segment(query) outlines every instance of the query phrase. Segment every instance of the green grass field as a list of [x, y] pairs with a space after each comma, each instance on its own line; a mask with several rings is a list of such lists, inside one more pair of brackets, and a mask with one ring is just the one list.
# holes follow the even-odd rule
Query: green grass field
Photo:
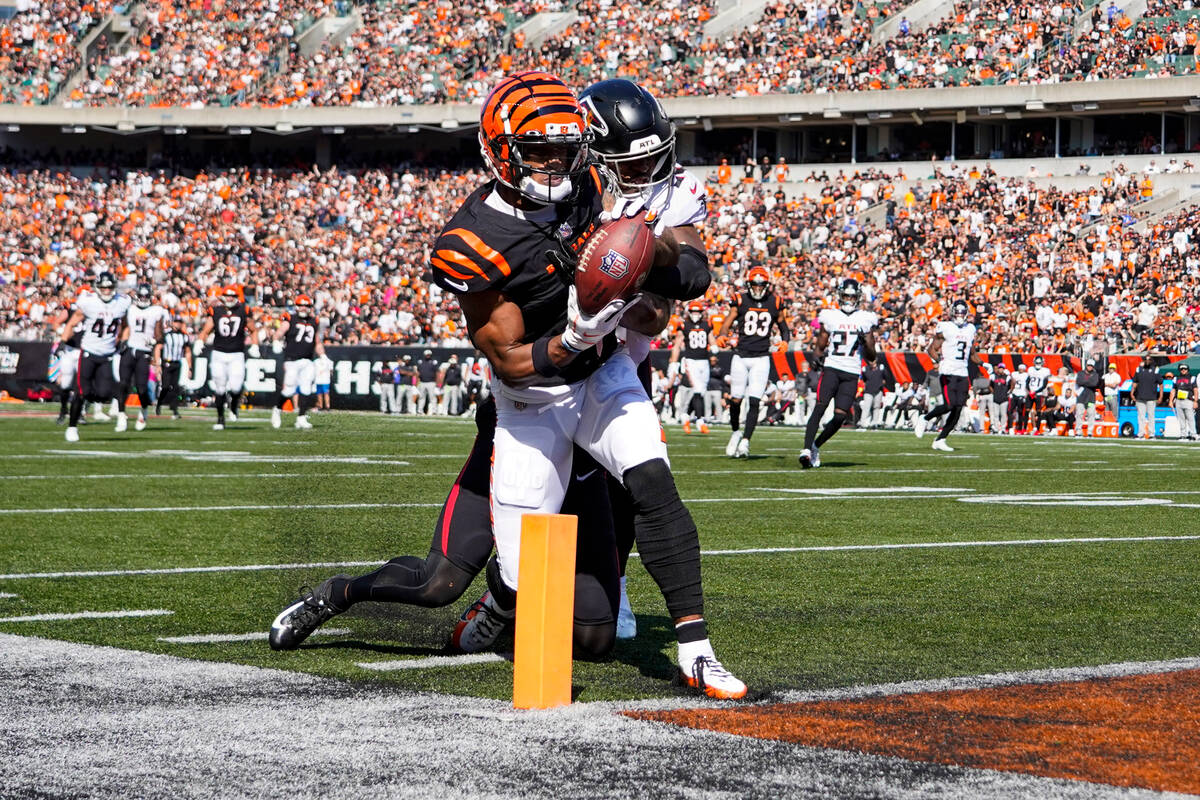
[[[725, 430], [703, 437], [668, 431], [679, 488], [700, 527], [710, 632], [722, 660], [757, 691], [819, 688], [1002, 671], [1177, 658], [1200, 655], [1200, 445], [956, 435], [954, 455], [938, 454], [909, 434], [842, 432], [822, 450], [822, 469], [799, 470], [800, 429], [759, 429], [749, 461], [724, 458]], [[313, 431], [272, 430], [258, 412], [216, 434], [209, 416], [158, 421], [144, 433], [115, 434], [110, 425], [86, 425], [79, 444], [68, 445], [50, 417], [0, 417], [4, 457], [0, 472], [0, 632], [62, 639], [458, 694], [503, 698], [511, 695], [511, 663], [384, 671], [365, 670], [360, 663], [440, 655], [460, 608], [482, 590], [480, 579], [458, 606], [437, 611], [367, 604], [327, 624], [346, 633], [313, 638], [297, 653], [273, 653], [262, 640], [181, 644], [160, 638], [261, 633], [299, 588], [339, 572], [364, 573], [368, 566], [236, 570], [229, 567], [383, 561], [396, 555], [426, 553], [437, 512], [467, 451], [475, 428], [466, 420], [388, 418], [361, 414], [318, 415]], [[638, 639], [621, 643], [605, 663], [575, 662], [578, 701], [678, 696], [685, 690], [671, 683], [674, 645], [662, 598], [637, 561], [630, 568], [630, 594], [640, 625]], [[172, 614], [119, 618], [13, 621], [24, 616], [161, 609]], [[212, 567], [204, 572], [127, 572]], [[123, 574], [46, 576], [94, 571]]]

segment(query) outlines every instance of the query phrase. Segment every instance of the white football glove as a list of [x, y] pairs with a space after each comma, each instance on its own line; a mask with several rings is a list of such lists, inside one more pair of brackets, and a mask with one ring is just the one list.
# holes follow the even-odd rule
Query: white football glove
[[640, 293], [627, 301], [618, 299], [611, 301], [594, 315], [585, 314], [578, 307], [576, 288], [572, 285], [569, 289], [568, 302], [568, 324], [562, 335], [562, 342], [567, 348], [578, 352], [595, 347], [610, 333], [617, 328], [625, 309], [640, 300]]
[[646, 224], [652, 228], [655, 237], [660, 237], [665, 229], [665, 219], [657, 205], [647, 207], [648, 198], [641, 194], [632, 197], [621, 195], [616, 197], [612, 210], [601, 212], [600, 219], [602, 223], [625, 217], [633, 217], [642, 211], [646, 210]]
[[196, 357], [202, 355], [206, 345], [204, 341], [198, 338], [193, 345], [193, 353]]
[[284, 345], [282, 340], [277, 339], [272, 342], [272, 352], [275, 354], [281, 354], [284, 350]]
[[248, 354], [253, 358], [261, 358], [261, 352], [259, 346], [256, 344], [252, 344], [248, 349]]

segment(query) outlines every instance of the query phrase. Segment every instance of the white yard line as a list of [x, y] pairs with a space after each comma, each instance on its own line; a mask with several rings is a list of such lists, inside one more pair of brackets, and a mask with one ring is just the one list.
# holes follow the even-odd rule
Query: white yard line
[[389, 671], [413, 669], [443, 668], [465, 666], [486, 663], [502, 662], [508, 660], [496, 653], [473, 654], [450, 656], [435, 656], [423, 658], [405, 659], [371, 662], [360, 662], [356, 665], [364, 669], [375, 671]]
[[[205, 634], [164, 637], [158, 637], [156, 641], [174, 644], [206, 644], [263, 641], [268, 640], [269, 634], [266, 630], [239, 634]], [[349, 629], [333, 628], [323, 628], [313, 632], [312, 636], [340, 636], [352, 633]]]
[[14, 599], [18, 598], [18, 595], [10, 593], [0, 592], [0, 599]]
[[[1025, 546], [1108, 543], [1162, 542], [1200, 540], [1200, 535], [1177, 535], [1172, 536], [1116, 537], [1092, 537], [934, 542], [891, 543], [852, 545], [834, 545], [713, 550], [701, 550], [701, 556], [719, 556], [814, 552], [875, 551], [983, 547]], [[324, 569], [378, 566], [384, 562], [380, 560], [360, 561], [236, 565], [143, 569], [74, 571], [0, 574], [0, 580], [80, 578], [155, 575]], [[640, 557], [635, 551], [631, 556]]]
[[58, 621], [89, 619], [126, 618], [173, 615], [174, 611], [162, 609], [147, 609], [145, 610], [124, 610], [97, 612], [89, 611], [70, 613], [52, 613], [0, 618], [0, 623], [12, 623]]

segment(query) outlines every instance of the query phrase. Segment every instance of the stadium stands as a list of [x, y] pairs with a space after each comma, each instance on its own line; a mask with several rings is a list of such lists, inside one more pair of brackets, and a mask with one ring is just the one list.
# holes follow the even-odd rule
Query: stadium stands
[[89, 0], [85, 3], [66, 0], [51, 0], [19, 12], [0, 26], [0, 101], [25, 105], [44, 104], [53, 100], [66, 81], [83, 63], [77, 47], [83, 37], [112, 10], [112, 0]]
[[[884, 317], [881, 338], [888, 349], [923, 348], [930, 324], [954, 298], [966, 296], [980, 317], [983, 349], [1094, 352], [1152, 348], [1184, 353], [1200, 346], [1194, 321], [1200, 309], [1200, 252], [1197, 242], [1200, 207], [1179, 203], [1154, 216], [1144, 174], [1118, 168], [1063, 190], [1044, 178], [1001, 177], [985, 166], [950, 165], [930, 178], [909, 178], [893, 169], [865, 168], [855, 173], [817, 174], [800, 186], [771, 183], [711, 184], [710, 218], [703, 228], [717, 279], [710, 300], [720, 310], [751, 264], [763, 263], [773, 271], [797, 321], [811, 320], [845, 274], [858, 277]], [[30, 170], [0, 171], [0, 190], [10, 211], [0, 222], [8, 253], [0, 270], [0, 338], [46, 338], [54, 308], [104, 265], [127, 277], [152, 279], [178, 311], [196, 320], [214, 286], [243, 283], [268, 318], [302, 289], [315, 295], [333, 342], [463, 343], [460, 314], [454, 301], [423, 280], [427, 248], [451, 211], [485, 177], [479, 172], [399, 170], [223, 171], [173, 177], [152, 171], [86, 176]], [[1143, 326], [1148, 304], [1155, 306], [1156, 325]]]

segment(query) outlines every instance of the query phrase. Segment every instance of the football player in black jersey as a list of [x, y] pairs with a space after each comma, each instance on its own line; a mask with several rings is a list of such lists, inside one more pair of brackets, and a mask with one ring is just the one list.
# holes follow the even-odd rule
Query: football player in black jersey
[[[498, 416], [491, 481], [494, 530], [499, 555], [486, 566], [490, 591], [463, 616], [453, 639], [464, 650], [479, 650], [493, 643], [515, 610], [515, 536], [521, 513], [560, 509], [567, 488], [594, 475], [594, 464], [576, 462], [572, 481], [572, 441], [578, 442], [603, 468], [618, 475], [631, 496], [642, 560], [662, 590], [676, 624], [680, 666], [688, 683], [715, 697], [741, 697], [746, 687], [715, 660], [704, 624], [696, 530], [675, 489], [658, 435], [658, 418], [634, 371], [635, 360], [614, 334], [627, 308], [620, 299], [591, 317], [578, 311], [568, 271], [603, 208], [599, 175], [586, 169], [587, 134], [577, 101], [560, 80], [534, 71], [509, 77], [490, 96], [482, 112], [481, 145], [496, 179], [470, 196], [435, 242], [431, 259], [435, 282], [458, 295], [474, 343], [484, 353], [498, 378]], [[311, 630], [300, 614], [333, 615], [342, 601], [357, 602], [358, 579], [335, 578], [306, 609], [301, 602], [279, 616], [272, 632], [272, 644], [287, 645], [289, 627]], [[610, 643], [615, 601], [615, 558], [579, 561], [594, 572], [591, 592], [577, 579], [576, 619], [590, 606], [605, 620]], [[662, 307], [651, 315], [661, 327]], [[457, 489], [446, 507], [454, 510]]]
[[[209, 334], [213, 336], [212, 350], [209, 359], [210, 384], [214, 392], [217, 421], [213, 426], [213, 430], [223, 430], [226, 423], [226, 408], [229, 408], [228, 420], [236, 423], [247, 369], [245, 362], [247, 335], [253, 343], [257, 330], [236, 287], [225, 287], [220, 294], [220, 302], [210, 307], [207, 319], [198, 337], [197, 345], [202, 350]], [[258, 344], [252, 344], [249, 351], [252, 357], [259, 357]]]
[[312, 428], [306, 414], [314, 403], [312, 399], [316, 389], [316, 375], [314, 357], [325, 354], [323, 335], [319, 321], [313, 315], [313, 304], [311, 298], [302, 294], [295, 299], [295, 315], [289, 315], [284, 323], [275, 334], [275, 340], [283, 342], [284, 357], [283, 372], [271, 418], [272, 428], [280, 428], [282, 420], [282, 410], [287, 400], [294, 398], [297, 415], [294, 426], [300, 429]]
[[709, 432], [705, 410], [704, 397], [708, 387], [710, 349], [712, 342], [711, 326], [705, 316], [703, 304], [695, 300], [688, 305], [686, 316], [676, 335], [670, 359], [681, 364], [681, 370], [688, 383], [687, 387], [680, 387], [680, 392], [687, 392], [679, 403], [685, 417], [684, 434], [691, 434], [693, 421], [698, 421], [700, 434], [705, 434]]
[[[749, 271], [746, 292], [739, 297], [735, 309], [725, 320], [718, 335], [719, 340], [734, 332], [738, 336], [731, 367], [730, 420], [733, 432], [725, 450], [727, 456], [742, 458], [749, 456], [750, 441], [758, 421], [761, 401], [766, 389], [770, 373], [770, 354], [773, 327], [777, 328], [783, 342], [788, 342], [791, 337], [787, 314], [779, 297], [772, 291], [770, 275], [764, 267], [756, 266]], [[748, 398], [744, 431], [739, 429], [742, 398]]]

